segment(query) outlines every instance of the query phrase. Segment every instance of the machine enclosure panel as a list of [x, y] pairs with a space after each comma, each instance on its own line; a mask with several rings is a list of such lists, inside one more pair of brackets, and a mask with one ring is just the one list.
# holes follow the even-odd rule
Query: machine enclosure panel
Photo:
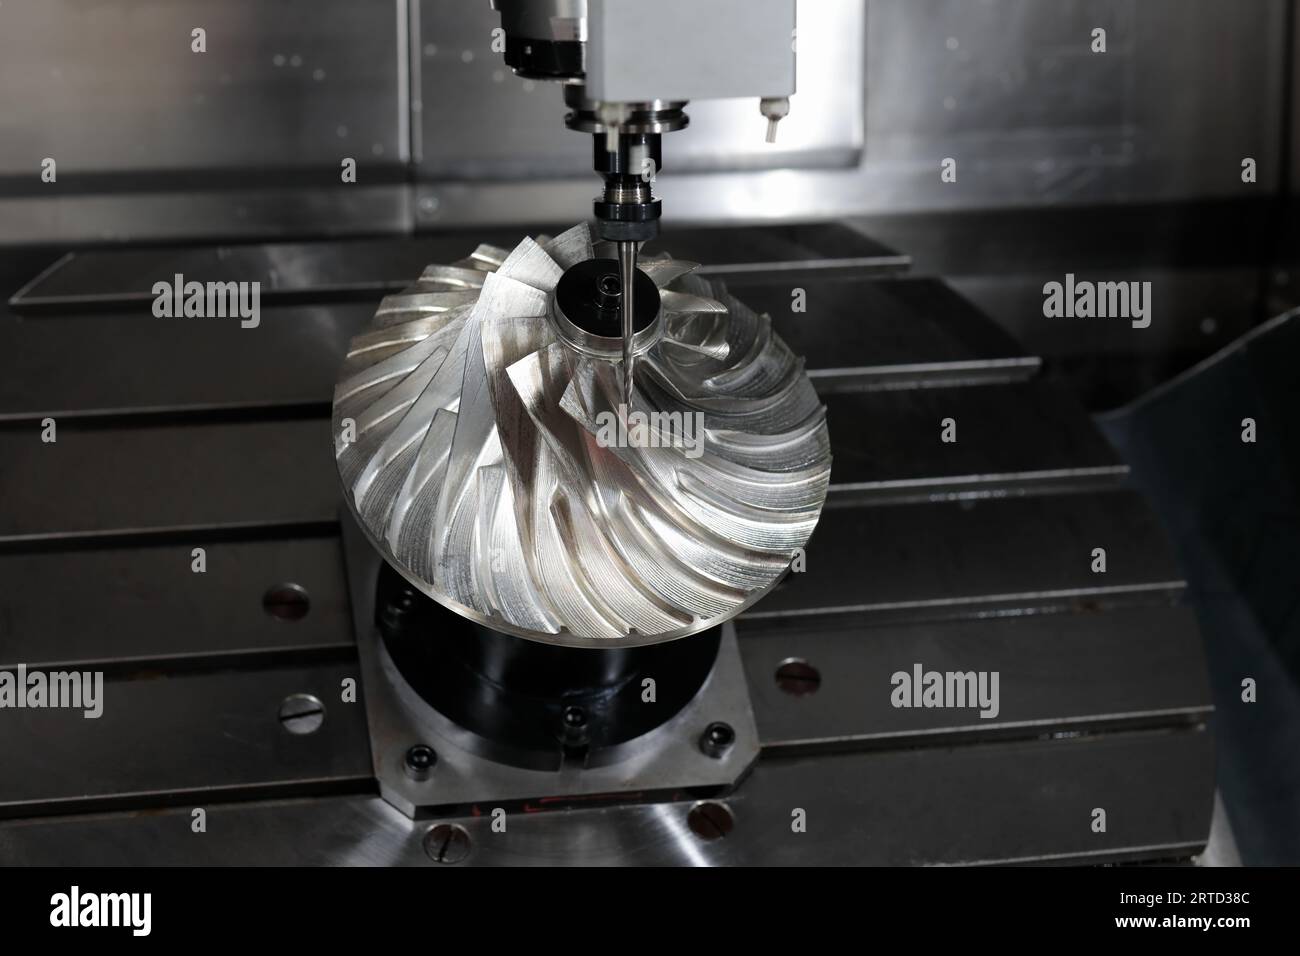
[[788, 97], [795, 92], [796, 0], [670, 0], [591, 0], [589, 7], [589, 38], [587, 58], [587, 86], [589, 98], [605, 102], [685, 101], [747, 97]]

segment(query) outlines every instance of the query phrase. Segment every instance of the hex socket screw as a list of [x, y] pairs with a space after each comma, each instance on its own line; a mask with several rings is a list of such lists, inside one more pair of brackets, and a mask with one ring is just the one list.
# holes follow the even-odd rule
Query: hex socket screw
[[433, 748], [425, 744], [417, 744], [410, 747], [406, 752], [404, 759], [404, 767], [408, 775], [416, 780], [427, 780], [437, 761], [437, 756]]
[[736, 738], [735, 732], [731, 726], [723, 722], [714, 722], [709, 725], [701, 736], [699, 744], [703, 753], [714, 759], [720, 759], [734, 743]]

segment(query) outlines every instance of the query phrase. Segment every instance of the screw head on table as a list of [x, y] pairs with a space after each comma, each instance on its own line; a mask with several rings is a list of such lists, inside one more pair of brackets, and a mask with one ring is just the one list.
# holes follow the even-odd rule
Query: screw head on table
[[280, 706], [278, 718], [282, 726], [288, 731], [296, 735], [305, 735], [315, 732], [323, 723], [325, 716], [324, 704], [314, 695], [298, 693], [286, 697]]
[[723, 722], [714, 722], [706, 728], [700, 739], [700, 748], [707, 755], [716, 759], [721, 758], [734, 743], [736, 738], [735, 730], [729, 725]]
[[426, 832], [423, 843], [426, 854], [434, 861], [443, 864], [456, 864], [467, 858], [471, 848], [471, 841], [468, 833], [461, 825], [441, 823], [433, 826]]
[[417, 780], [427, 779], [437, 762], [437, 756], [433, 748], [425, 744], [417, 744], [410, 747], [406, 752], [404, 759], [404, 764], [407, 774]]

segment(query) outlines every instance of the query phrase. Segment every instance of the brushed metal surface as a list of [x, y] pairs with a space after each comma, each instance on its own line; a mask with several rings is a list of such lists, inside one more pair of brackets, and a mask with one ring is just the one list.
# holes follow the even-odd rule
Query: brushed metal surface
[[[32, 552], [0, 551], [0, 667], [18, 664], [62, 668], [87, 665], [182, 666], [216, 662], [237, 663], [261, 655], [327, 655], [350, 650], [355, 644], [348, 608], [339, 541], [334, 531], [314, 537], [273, 537], [251, 540], [195, 532], [160, 541], [120, 539], [67, 550], [47, 549]], [[289, 583], [304, 589], [308, 606], [302, 620], [284, 620], [269, 614], [263, 603], [269, 589]], [[196, 572], [194, 549], [202, 548], [202, 572]]]
[[[736, 795], [725, 801], [736, 824], [723, 839], [703, 840], [690, 830], [687, 817], [697, 801], [509, 814], [504, 833], [493, 833], [491, 814], [413, 823], [378, 796], [211, 806], [208, 835], [192, 835], [188, 810], [0, 823], [0, 855], [9, 862], [76, 865], [150, 863], [181, 865], [279, 864], [416, 865], [437, 867], [421, 848], [424, 835], [434, 822], [457, 822], [469, 832], [472, 850], [463, 865], [904, 865], [1027, 862], [1101, 862], [1188, 857], [1204, 847], [1212, 813], [1213, 789], [1189, 802], [1185, 787], [1211, 773], [1212, 753], [1208, 734], [1192, 731], [953, 748], [938, 759], [927, 750], [762, 760]], [[1091, 832], [1091, 808], [1109, 808], [1107, 833]], [[807, 811], [807, 831], [796, 834], [791, 826], [795, 809]]]
[[[1152, 605], [1127, 608], [873, 626], [870, 616], [830, 621], [803, 620], [795, 627], [777, 628], [743, 620], [737, 625], [755, 711], [765, 748], [830, 749], [958, 744], [972, 739], [1029, 738], [1206, 722], [1210, 713], [1207, 677], [1194, 613], [1185, 607]], [[982, 717], [978, 707], [964, 710], [901, 708], [891, 706], [892, 674], [910, 673], [918, 662], [927, 671], [966, 673], [986, 669], [1000, 673], [999, 712]], [[821, 675], [814, 692], [795, 696], [778, 686], [777, 669], [788, 659], [804, 661]], [[1052, 665], [1045, 667], [1037, 651], [1052, 647]]]
[[[807, 573], [789, 575], [780, 587], [748, 615], [753, 620], [802, 614], [867, 613], [886, 619], [1003, 613], [1014, 610], [1108, 606], [1130, 603], [1165, 603], [1179, 598], [1186, 587], [1162, 529], [1142, 497], [1128, 489], [1069, 494], [1011, 497], [991, 496], [974, 499], [879, 506], [830, 503], [826, 518], [807, 547]], [[1095, 547], [1106, 547], [1108, 562], [1105, 574], [1091, 571]], [[818, 567], [836, 569], [836, 576], [813, 573]], [[841, 574], [858, 584], [847, 588]]]
[[[370, 790], [371, 768], [363, 703], [342, 703], [342, 680], [359, 677], [355, 659], [350, 663], [296, 664], [235, 670], [165, 671], [146, 667], [105, 676], [102, 714], [98, 719], [86, 719], [81, 711], [57, 708], [5, 710], [5, 733], [0, 736], [0, 758], [8, 770], [0, 781], [0, 815], [9, 817], [99, 807], [176, 802], [198, 793], [205, 799], [233, 799], [247, 796]], [[326, 717], [317, 732], [301, 736], [282, 728], [278, 715], [283, 700], [293, 694], [310, 694], [325, 703]]]
[[0, 517], [0, 541], [79, 537], [130, 532], [149, 533], [219, 527], [248, 530], [259, 526], [333, 523], [339, 498], [330, 460], [328, 422], [322, 418], [278, 420], [212, 421], [202, 423], [148, 422], [125, 428], [69, 420], [57, 425], [57, 442], [42, 442], [40, 421], [0, 426], [0, 497], [10, 505]]
[[[337, 171], [342, 156], [355, 156], [363, 166], [399, 166], [406, 160], [405, 103], [399, 92], [401, 63], [394, 54], [403, 3], [387, 0], [321, 4], [315, 0], [285, 0], [271, 4], [250, 0], [102, 0], [90, 5], [71, 0], [44, 0], [34, 3], [6, 3], [1, 13], [4, 56], [0, 56], [0, 111], [13, 134], [0, 139], [0, 176], [19, 177], [40, 190], [41, 161], [47, 156], [57, 160], [58, 184], [72, 186], [81, 178], [111, 174], [151, 175], [166, 183], [168, 175], [241, 169], [316, 168]], [[192, 52], [191, 30], [206, 29], [206, 52]]]

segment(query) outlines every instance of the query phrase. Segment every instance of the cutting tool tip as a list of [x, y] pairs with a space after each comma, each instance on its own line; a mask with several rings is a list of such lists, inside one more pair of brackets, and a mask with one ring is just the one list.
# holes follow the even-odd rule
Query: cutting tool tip
[[633, 349], [635, 329], [634, 287], [637, 265], [637, 243], [633, 241], [618, 242], [618, 252], [622, 290], [621, 303], [622, 313], [623, 363], [623, 402], [627, 409], [631, 409], [634, 378], [634, 354]]

